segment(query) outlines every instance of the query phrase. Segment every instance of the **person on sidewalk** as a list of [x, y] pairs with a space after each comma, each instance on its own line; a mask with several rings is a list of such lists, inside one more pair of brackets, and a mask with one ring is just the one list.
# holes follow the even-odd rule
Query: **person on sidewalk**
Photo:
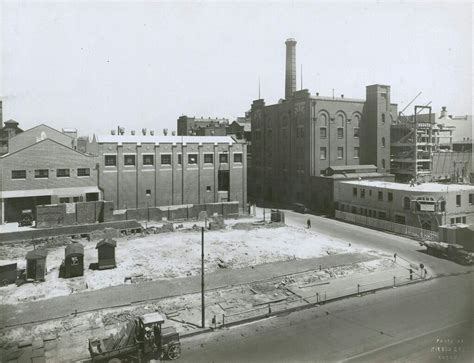
[[308, 217], [307, 222], [307, 228], [310, 229], [311, 227], [311, 221]]

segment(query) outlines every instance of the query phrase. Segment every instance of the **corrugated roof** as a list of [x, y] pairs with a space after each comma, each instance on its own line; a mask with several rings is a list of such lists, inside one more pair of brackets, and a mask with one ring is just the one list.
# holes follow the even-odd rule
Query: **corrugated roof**
[[66, 245], [65, 254], [66, 257], [70, 255], [77, 254], [84, 255], [84, 248], [82, 244], [75, 242], [76, 243], [72, 243], [67, 246]]
[[46, 258], [47, 254], [47, 249], [43, 248], [39, 249], [36, 249], [28, 252], [26, 256], [26, 259], [42, 259]]
[[120, 144], [127, 143], [133, 143], [140, 144], [144, 143], [165, 144], [198, 144], [207, 143], [234, 144], [235, 140], [229, 136], [173, 136], [129, 135], [100, 135], [96, 138], [98, 143], [116, 143]]
[[110, 238], [106, 238], [97, 243], [96, 248], [96, 249], [106, 245], [110, 245], [111, 246], [116, 247], [116, 241]]

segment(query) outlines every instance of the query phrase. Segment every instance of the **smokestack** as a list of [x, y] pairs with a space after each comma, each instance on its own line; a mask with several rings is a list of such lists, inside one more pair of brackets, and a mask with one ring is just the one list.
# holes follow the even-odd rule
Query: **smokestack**
[[295, 39], [290, 38], [285, 42], [286, 46], [286, 63], [285, 86], [285, 99], [289, 99], [293, 94], [296, 90], [296, 50], [295, 48], [297, 43]]

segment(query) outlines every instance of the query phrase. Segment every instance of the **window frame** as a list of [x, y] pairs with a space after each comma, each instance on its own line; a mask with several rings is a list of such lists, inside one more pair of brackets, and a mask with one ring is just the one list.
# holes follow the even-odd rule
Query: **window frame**
[[[198, 163], [198, 154], [196, 153], [187, 153], [188, 158], [187, 163], [189, 165], [197, 165]], [[192, 162], [191, 163], [191, 158], [195, 157], [194, 158], [196, 159]]]
[[[124, 154], [123, 157], [124, 166], [127, 167], [135, 167], [136, 165], [136, 154]], [[133, 164], [128, 162], [127, 163], [127, 158], [133, 158]]]
[[[327, 158], [327, 148], [325, 147], [320, 147], [320, 160], [326, 160]], [[323, 152], [324, 150], [324, 154]]]
[[[91, 173], [90, 168], [77, 168], [76, 173], [78, 177], [90, 177], [91, 175]], [[79, 170], [81, 170], [81, 175], [83, 170], [86, 173], [82, 175], [81, 176]]]
[[[59, 178], [66, 178], [70, 177], [70, 169], [68, 168], [60, 168], [56, 169], [56, 177]], [[60, 175], [60, 171], [66, 171], [67, 169], [67, 175]]]
[[[104, 166], [107, 167], [116, 167], [117, 165], [117, 154], [104, 154]], [[109, 158], [112, 157], [114, 158], [114, 163], [112, 164], [108, 164], [107, 162], [107, 158]]]
[[[155, 164], [154, 154], [142, 154], [142, 160], [143, 166], [154, 166]], [[145, 162], [147, 158], [151, 158], [151, 163], [147, 162]]]
[[[240, 164], [243, 163], [243, 153], [239, 152], [235, 153], [233, 153], [233, 162], [236, 163]], [[239, 156], [240, 157], [240, 161], [236, 160], [236, 156]]]
[[338, 127], [337, 130], [337, 138], [339, 139], [343, 139], [344, 137], [344, 128], [342, 127]]
[[[229, 162], [229, 154], [227, 153], [219, 153], [219, 163], [222, 164], [228, 164]], [[222, 157], [225, 157], [225, 161], [223, 161]]]
[[[172, 165], [172, 154], [168, 153], [161, 153], [160, 156], [160, 165], [163, 166], [163, 165], [170, 166]], [[169, 162], [168, 163], [166, 159], [169, 158]]]
[[[34, 170], [35, 176], [34, 174], [35, 179], [48, 179], [49, 177], [49, 169], [36, 169]], [[42, 171], [46, 171], [46, 176], [42, 176], [40, 175]]]
[[325, 125], [324, 127], [320, 127], [320, 131], [319, 135], [320, 137], [318, 138], [322, 139], [326, 139], [327, 137], [327, 128]]
[[[204, 164], [210, 165], [214, 165], [214, 153], [205, 153], [203, 154], [204, 158]], [[211, 160], [205, 160], [210, 157]]]
[[[26, 176], [27, 172], [26, 170], [12, 170], [11, 173], [12, 171], [11, 178], [13, 180], [26, 180]], [[15, 171], [16, 172], [22, 172], [21, 175], [25, 174], [23, 175], [25, 176], [20, 177], [14, 176]]]
[[[344, 147], [337, 147], [337, 159], [344, 159]], [[341, 156], [339, 156], [339, 152], [341, 151]]]

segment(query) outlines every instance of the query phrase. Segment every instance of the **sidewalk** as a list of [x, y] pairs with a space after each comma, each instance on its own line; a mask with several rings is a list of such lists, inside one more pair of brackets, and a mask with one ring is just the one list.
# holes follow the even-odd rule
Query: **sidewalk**
[[[54, 319], [68, 316], [76, 311], [81, 312], [128, 305], [135, 303], [200, 292], [201, 286], [201, 276], [196, 276], [155, 281], [137, 284], [116, 286], [94, 291], [15, 305], [1, 305], [0, 314], [0, 325], [5, 328], [11, 326]], [[315, 269], [338, 266], [367, 261], [374, 259], [371, 255], [356, 253], [347, 253], [302, 260], [295, 260], [264, 264], [246, 268], [230, 270], [220, 270], [206, 275], [206, 290], [211, 290], [258, 281], [262, 281]]]
[[[311, 285], [303, 286], [288, 285], [286, 288], [299, 298], [291, 299], [282, 302], [267, 304], [258, 308], [234, 313], [223, 317], [226, 325], [260, 317], [263, 315], [273, 314], [294, 309], [312, 304], [323, 303], [349, 296], [360, 295], [372, 292], [377, 289], [395, 287], [422, 280], [419, 274], [413, 273], [413, 280], [410, 280], [410, 275], [406, 268], [398, 264], [394, 263], [392, 267], [385, 270], [362, 274], [353, 274], [346, 277], [340, 277], [321, 283]], [[219, 321], [217, 326], [222, 325], [222, 321]]]

